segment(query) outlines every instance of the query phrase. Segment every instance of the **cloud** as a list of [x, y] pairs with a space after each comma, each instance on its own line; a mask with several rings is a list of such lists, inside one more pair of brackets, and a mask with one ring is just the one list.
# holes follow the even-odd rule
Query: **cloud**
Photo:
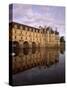
[[[37, 5], [23, 4], [24, 5], [20, 4], [13, 4], [13, 21], [28, 25], [33, 26], [39, 27], [38, 26], [40, 25], [44, 27], [46, 24], [48, 26], [49, 25], [53, 27], [53, 28], [58, 27], [59, 31], [60, 32], [64, 32], [64, 28], [62, 28], [62, 27], [66, 26], [64, 25], [65, 23], [65, 15], [64, 17], [65, 12], [63, 7], [59, 7], [47, 6]], [[10, 20], [11, 22], [11, 17]], [[59, 30], [61, 29], [62, 31]], [[10, 14], [11, 16], [11, 13]]]

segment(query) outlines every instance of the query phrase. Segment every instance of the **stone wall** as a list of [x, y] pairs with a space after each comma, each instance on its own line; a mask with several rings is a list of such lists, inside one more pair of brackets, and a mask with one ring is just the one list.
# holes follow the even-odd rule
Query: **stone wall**
[[30, 49], [32, 46], [32, 42], [35, 42], [37, 48], [38, 47], [55, 47], [60, 45], [59, 40], [59, 34], [56, 33], [58, 32], [50, 31], [48, 27], [48, 32], [47, 29], [41, 29], [28, 26], [16, 23], [12, 23], [10, 24], [9, 25], [9, 39], [13, 41], [17, 41], [20, 45], [20, 47], [23, 47], [23, 43], [26, 42], [28, 42]]

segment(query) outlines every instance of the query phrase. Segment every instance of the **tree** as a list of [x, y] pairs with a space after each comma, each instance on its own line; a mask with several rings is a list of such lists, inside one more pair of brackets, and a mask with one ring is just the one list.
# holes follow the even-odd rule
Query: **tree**
[[60, 36], [60, 42], [65, 42], [64, 37], [63, 35], [61, 38]]

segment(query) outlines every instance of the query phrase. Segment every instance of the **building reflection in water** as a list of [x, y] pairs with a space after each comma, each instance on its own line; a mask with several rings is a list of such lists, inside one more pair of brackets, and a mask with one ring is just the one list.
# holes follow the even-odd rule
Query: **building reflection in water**
[[18, 54], [19, 55], [13, 56], [12, 65], [13, 74], [15, 74], [26, 70], [37, 66], [38, 66], [40, 70], [42, 65], [43, 66], [45, 67], [43, 68], [47, 68], [53, 65], [54, 64], [58, 63], [59, 61], [59, 53], [62, 51], [59, 49], [44, 49], [46, 48], [38, 49], [35, 48], [31, 49], [27, 49], [25, 48], [21, 50]]
[[65, 47], [61, 48], [60, 49], [60, 53], [63, 54], [64, 54], [65, 50]]

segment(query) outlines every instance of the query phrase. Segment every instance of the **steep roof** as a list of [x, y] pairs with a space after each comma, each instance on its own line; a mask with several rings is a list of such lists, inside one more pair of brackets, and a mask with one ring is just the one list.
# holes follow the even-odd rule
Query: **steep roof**
[[37, 28], [30, 26], [19, 23], [15, 22], [10, 22], [9, 25], [9, 27], [13, 27], [15, 25], [19, 26], [18, 27], [22, 26], [30, 28], [41, 30], [38, 28]]

